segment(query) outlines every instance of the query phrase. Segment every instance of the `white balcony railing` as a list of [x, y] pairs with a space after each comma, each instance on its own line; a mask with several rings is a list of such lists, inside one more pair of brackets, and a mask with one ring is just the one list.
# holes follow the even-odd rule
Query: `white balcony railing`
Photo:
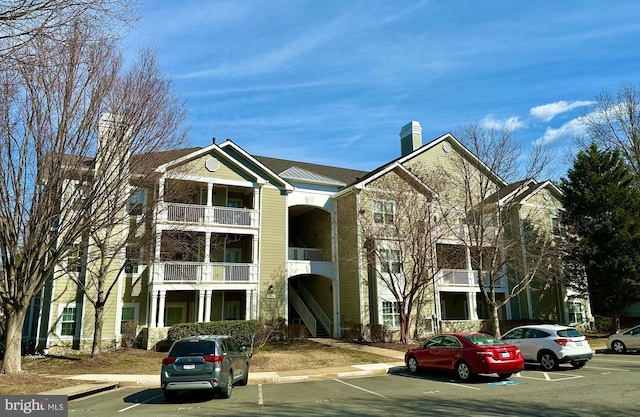
[[[477, 278], [477, 271], [473, 270], [453, 269], [441, 269], [439, 272], [438, 283], [443, 286], [466, 287], [477, 287], [479, 286]], [[502, 277], [496, 281], [495, 286], [497, 288], [506, 288], [506, 277]], [[489, 275], [487, 272], [483, 272], [483, 283], [487, 288], [489, 285]]]
[[158, 262], [153, 264], [154, 269], [153, 276], [153, 282], [158, 283], [249, 283], [254, 283], [258, 281], [256, 264], [240, 263], [211, 263], [189, 262]]
[[288, 247], [288, 260], [297, 260], [318, 261], [322, 261], [322, 253], [321, 249], [312, 248], [292, 247]]
[[176, 203], [160, 203], [158, 206], [158, 221], [173, 223], [188, 224], [227, 225], [232, 226], [255, 227], [259, 227], [259, 211], [252, 209], [220, 207], [221, 206], [206, 206], [190, 204]]

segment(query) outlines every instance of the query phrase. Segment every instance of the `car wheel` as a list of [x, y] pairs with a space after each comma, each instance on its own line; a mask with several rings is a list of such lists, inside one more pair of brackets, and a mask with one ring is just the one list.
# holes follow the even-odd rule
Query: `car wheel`
[[497, 375], [500, 377], [498, 378], [503, 379], [507, 379], [513, 374], [511, 373], [501, 373]]
[[230, 398], [232, 394], [233, 384], [233, 377], [231, 373], [229, 373], [226, 383], [222, 388], [222, 394], [224, 398]]
[[417, 373], [419, 369], [419, 364], [417, 360], [414, 356], [410, 356], [407, 361], [407, 366], [409, 369], [411, 373]]
[[462, 381], [469, 381], [472, 377], [473, 376], [471, 370], [469, 366], [466, 362], [462, 361], [457, 364], [456, 369], [458, 378]]
[[581, 368], [585, 366], [587, 362], [586, 360], [580, 360], [576, 361], [571, 361], [571, 366], [572, 364], [573, 368], [577, 369]]
[[612, 350], [617, 353], [623, 353], [626, 351], [626, 347], [624, 343], [622, 341], [616, 340], [612, 342], [611, 347], [612, 345]]
[[548, 370], [546, 371], [557, 369], [559, 364], [558, 365], [558, 360], [555, 355], [552, 352], [546, 351], [539, 354], [539, 361], [543, 369]]
[[244, 371], [244, 374], [243, 378], [239, 381], [238, 385], [242, 386], [246, 386], [248, 382], [249, 365], [247, 364], [246, 363], [243, 373]]
[[166, 401], [173, 401], [176, 399], [178, 391], [173, 391], [163, 390], [163, 394]]

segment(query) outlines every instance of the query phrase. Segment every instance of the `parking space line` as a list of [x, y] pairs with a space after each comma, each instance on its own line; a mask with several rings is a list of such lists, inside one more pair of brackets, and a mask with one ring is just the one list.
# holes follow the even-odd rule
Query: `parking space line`
[[338, 379], [334, 379], [334, 380], [343, 384], [371, 394], [383, 398], [387, 398], [387, 397], [381, 394], [362, 388], [352, 384], [347, 383]]
[[631, 370], [625, 369], [611, 368], [597, 367], [593, 366], [589, 366], [588, 369], [608, 370], [613, 371], [628, 372]]
[[459, 383], [450, 382], [451, 385], [453, 385], [465, 388], [476, 390], [480, 390], [480, 388], [466, 385], [458, 384]]
[[258, 404], [259, 406], [263, 406], [264, 405], [263, 392], [262, 388], [262, 384], [258, 384]]
[[615, 359], [609, 359], [599, 358], [593, 362], [597, 362], [604, 361], [602, 362], [620, 363], [624, 363], [639, 364], [640, 362], [638, 361], [619, 360]]
[[128, 407], [118, 410], [119, 413], [127, 411], [140, 405], [144, 404], [161, 397], [160, 395], [157, 395], [139, 403], [134, 404]]

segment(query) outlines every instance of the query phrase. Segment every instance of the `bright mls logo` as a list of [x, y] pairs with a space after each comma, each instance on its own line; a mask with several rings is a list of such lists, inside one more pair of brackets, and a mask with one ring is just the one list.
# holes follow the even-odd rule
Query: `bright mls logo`
[[38, 395], [29, 396], [21, 395], [14, 395], [10, 396], [0, 396], [0, 415], [4, 417], [27, 416], [68, 417], [68, 401], [67, 396], [63, 395], [52, 395], [54, 396]]

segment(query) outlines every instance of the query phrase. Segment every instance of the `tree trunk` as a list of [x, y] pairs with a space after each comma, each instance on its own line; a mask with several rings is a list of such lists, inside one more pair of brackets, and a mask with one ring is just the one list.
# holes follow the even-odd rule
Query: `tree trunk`
[[620, 320], [621, 320], [618, 310], [614, 310], [612, 316], [612, 329], [611, 329], [613, 333], [617, 333], [620, 330], [621, 326]]
[[5, 314], [7, 315], [6, 326], [5, 351], [2, 366], [0, 373], [7, 374], [16, 374], [22, 372], [21, 364], [22, 332], [26, 315], [27, 308], [20, 308], [17, 310], [5, 308]]
[[103, 328], [104, 312], [104, 303], [96, 303], [95, 309], [94, 320], [94, 331], [92, 347], [91, 356], [94, 357], [101, 355], [101, 337]]
[[498, 306], [492, 302], [489, 306], [490, 320], [490, 330], [492, 335], [497, 338], [501, 338], [500, 324], [498, 312]]
[[400, 342], [405, 344], [409, 343], [411, 339], [410, 336], [410, 324], [409, 315], [405, 314], [401, 312], [400, 317]]

